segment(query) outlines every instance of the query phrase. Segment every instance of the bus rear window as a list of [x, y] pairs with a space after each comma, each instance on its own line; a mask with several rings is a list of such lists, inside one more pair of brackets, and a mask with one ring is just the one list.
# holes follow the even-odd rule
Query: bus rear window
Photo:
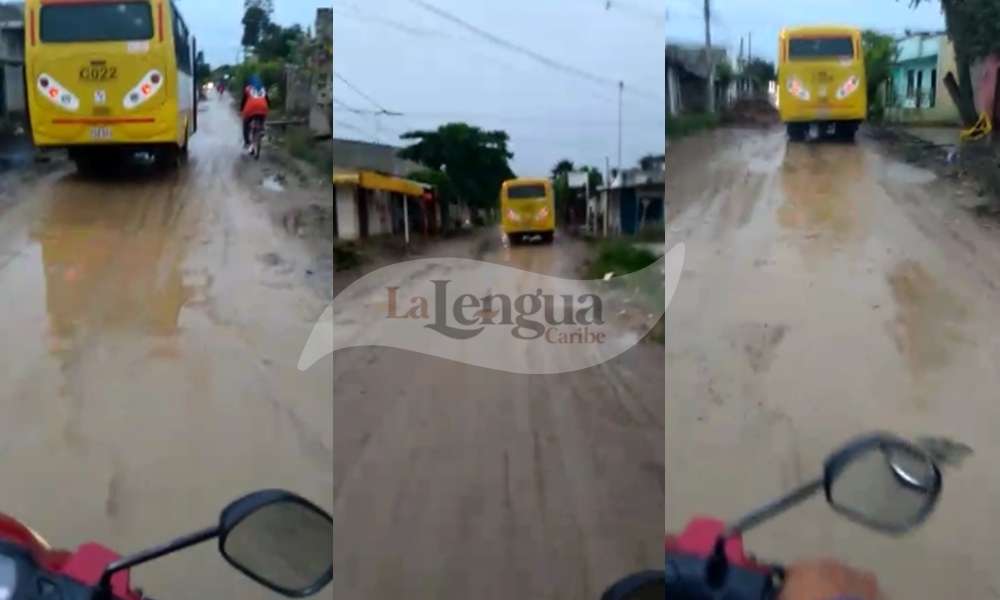
[[816, 38], [791, 38], [788, 42], [788, 56], [790, 60], [822, 58], [854, 58], [854, 45], [850, 37], [818, 37]]
[[546, 194], [545, 185], [521, 185], [508, 187], [507, 194], [509, 199], [529, 199], [545, 197]]
[[152, 39], [154, 32], [154, 26], [150, 2], [124, 2], [106, 3], [46, 5], [41, 8], [40, 17], [40, 38], [42, 42], [59, 43], [145, 40]]

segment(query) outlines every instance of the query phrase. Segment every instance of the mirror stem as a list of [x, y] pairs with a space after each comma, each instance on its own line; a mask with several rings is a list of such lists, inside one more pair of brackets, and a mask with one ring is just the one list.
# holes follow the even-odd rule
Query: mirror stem
[[821, 477], [798, 487], [784, 496], [761, 507], [747, 514], [727, 527], [721, 537], [726, 539], [743, 533], [776, 515], [796, 505], [809, 498], [823, 488], [824, 482]]
[[219, 526], [215, 525], [184, 536], [167, 543], [154, 547], [132, 555], [123, 557], [107, 565], [99, 581], [97, 599], [111, 598], [111, 577], [116, 573], [198, 544], [219, 536]]

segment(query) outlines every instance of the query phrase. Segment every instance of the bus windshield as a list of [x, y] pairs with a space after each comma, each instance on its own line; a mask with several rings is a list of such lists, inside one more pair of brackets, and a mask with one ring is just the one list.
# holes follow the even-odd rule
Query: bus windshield
[[544, 185], [538, 184], [536, 185], [521, 185], [509, 187], [507, 191], [507, 197], [512, 200], [517, 199], [528, 199], [541, 198], [546, 196]]
[[809, 38], [800, 37], [788, 39], [788, 55], [790, 60], [803, 59], [828, 58], [854, 58], [854, 45], [850, 37], [823, 37]]
[[41, 8], [40, 17], [40, 38], [42, 42], [59, 43], [143, 40], [152, 39], [154, 31], [152, 12], [150, 2], [130, 2], [46, 5]]

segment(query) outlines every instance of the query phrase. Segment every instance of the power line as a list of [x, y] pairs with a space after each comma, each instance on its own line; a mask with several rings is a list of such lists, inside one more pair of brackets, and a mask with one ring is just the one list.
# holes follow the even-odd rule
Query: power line
[[665, 13], [658, 13], [648, 7], [625, 0], [602, 0], [606, 10], [619, 10], [624, 13], [630, 13], [632, 15], [654, 20], [661, 24], [664, 20]]
[[335, 72], [334, 76], [346, 85], [356, 93], [379, 109], [380, 114], [389, 115], [397, 115], [400, 113], [396, 113], [385, 108], [370, 96], [364, 93], [340, 74]]
[[[617, 86], [619, 81], [591, 73], [582, 69], [557, 61], [528, 48], [508, 41], [470, 23], [453, 14], [423, 0], [409, 0], [410, 2], [487, 40], [495, 45], [528, 57], [549, 67], [587, 80], [603, 86]], [[630, 86], [629, 91], [637, 95], [662, 102], [663, 98]]]

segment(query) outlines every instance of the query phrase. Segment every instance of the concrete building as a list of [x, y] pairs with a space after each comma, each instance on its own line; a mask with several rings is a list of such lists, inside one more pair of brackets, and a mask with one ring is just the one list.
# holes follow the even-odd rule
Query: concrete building
[[[666, 115], [671, 116], [686, 112], [704, 112], [706, 107], [706, 81], [709, 71], [703, 46], [670, 43], [666, 45], [665, 54]], [[713, 48], [713, 62], [718, 64], [729, 61], [725, 48]], [[728, 95], [728, 90], [717, 89], [716, 94]]]
[[335, 204], [334, 221], [335, 235], [341, 240], [353, 240], [382, 235], [398, 235], [408, 238], [411, 234], [429, 234], [437, 232], [440, 214], [431, 186], [407, 179], [408, 174], [421, 169], [420, 165], [398, 157], [399, 148], [387, 145], [334, 138], [333, 143], [334, 169], [333, 179]]
[[894, 122], [905, 123], [956, 123], [959, 119], [958, 111], [951, 99], [943, 82], [947, 73], [956, 71], [954, 49], [945, 32], [911, 32], [896, 40], [896, 55], [890, 70], [890, 77], [883, 92], [886, 119]]
[[[591, 208], [599, 213], [603, 204], [608, 206], [607, 230], [608, 235], [634, 235], [649, 227], [662, 227], [664, 223], [665, 207], [665, 154], [644, 157], [637, 168], [623, 169], [621, 173], [613, 173], [611, 184], [598, 189], [600, 203]], [[603, 228], [603, 215], [597, 214], [599, 233]]]

